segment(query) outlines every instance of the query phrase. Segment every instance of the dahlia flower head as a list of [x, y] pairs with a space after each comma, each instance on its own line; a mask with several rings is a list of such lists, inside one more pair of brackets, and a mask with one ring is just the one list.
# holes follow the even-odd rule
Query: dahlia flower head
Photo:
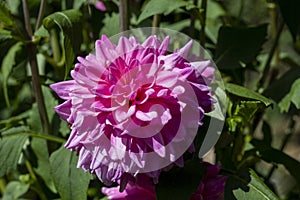
[[149, 176], [148, 176], [144, 174], [138, 174], [134, 180], [129, 180], [123, 192], [120, 192], [120, 185], [115, 187], [108, 188], [106, 187], [102, 187], [101, 192], [106, 195], [109, 200], [156, 200], [156, 196], [155, 187]]
[[173, 163], [182, 166], [183, 162], [182, 154], [187, 151], [193, 151], [193, 141], [199, 127], [202, 123], [204, 113], [212, 111], [214, 102], [209, 84], [214, 80], [214, 68], [209, 60], [193, 60], [189, 52], [192, 45], [192, 40], [181, 48], [169, 53], [168, 52], [170, 37], [166, 36], [162, 41], [155, 36], [150, 36], [142, 44], [134, 37], [121, 37], [116, 45], [107, 36], [103, 35], [101, 39], [95, 42], [95, 54], [90, 54], [85, 57], [78, 57], [78, 62], [70, 73], [73, 79], [53, 84], [50, 86], [65, 102], [54, 108], [61, 118], [69, 123], [71, 132], [65, 147], [79, 153], [78, 167], [96, 174], [101, 181], [107, 185], [117, 181], [128, 182], [128, 177], [143, 173], [157, 182], [160, 171], [165, 168], [170, 167]]
[[224, 193], [225, 185], [227, 178], [228, 177], [220, 174], [221, 165], [218, 164], [214, 165], [211, 164], [203, 161], [202, 165], [205, 166], [206, 170], [206, 174], [205, 175], [200, 182], [200, 183], [196, 192], [191, 196], [190, 200], [223, 200], [224, 198]]

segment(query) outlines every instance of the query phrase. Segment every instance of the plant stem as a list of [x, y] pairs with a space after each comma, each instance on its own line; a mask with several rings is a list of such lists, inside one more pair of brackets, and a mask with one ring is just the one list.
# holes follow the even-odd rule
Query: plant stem
[[[271, 26], [272, 36], [274, 40], [276, 37], [277, 32], [278, 28], [278, 16], [277, 7], [275, 2], [270, 2], [272, 3], [268, 3], [269, 10], [271, 18]], [[279, 65], [279, 45], [277, 45], [274, 54], [274, 62], [275, 60], [274, 67], [276, 69], [278, 69]]]
[[66, 142], [64, 138], [63, 140], [62, 138], [51, 135], [35, 133], [31, 132], [23, 132], [19, 133], [15, 133], [4, 135], [2, 135], [3, 138], [8, 137], [10, 137], [20, 135], [24, 135], [37, 138], [44, 139], [48, 141], [50, 141], [63, 144], [64, 143]]
[[[294, 133], [296, 121], [293, 118], [292, 121], [291, 121], [288, 129], [285, 135], [282, 143], [280, 147], [280, 151], [283, 151], [286, 146], [287, 145], [289, 140], [293, 134]], [[271, 177], [276, 168], [277, 167], [273, 165], [266, 178], [266, 179], [268, 182]]]
[[161, 15], [157, 14], [153, 16], [152, 27], [152, 35], [156, 35], [158, 33], [158, 29], [160, 22], [160, 16]]
[[[190, 19], [191, 17], [190, 26], [190, 35], [193, 39], [195, 36], [195, 16], [193, 12], [192, 11], [191, 15]], [[193, 0], [193, 3], [196, 7], [198, 3], [198, 0]], [[193, 11], [195, 10], [194, 8]]]
[[35, 183], [36, 187], [35, 187], [31, 185], [31, 188], [36, 191], [36, 192], [40, 198], [42, 200], [47, 200], [47, 198], [42, 189], [35, 174], [31, 164], [26, 156], [25, 157], [25, 164], [28, 171], [32, 179]]
[[206, 19], [207, 4], [207, 0], [202, 0], [201, 4], [200, 15], [200, 22], [201, 26], [200, 35], [200, 44], [204, 49], [205, 47], [205, 41], [206, 43], [205, 35]]
[[271, 64], [272, 59], [277, 48], [278, 43], [282, 32], [284, 27], [284, 23], [281, 19], [278, 30], [277, 31], [276, 36], [275, 38], [269, 54], [265, 65], [264, 68], [263, 74], [260, 80], [260, 84], [259, 82], [260, 87], [265, 88], [269, 81], [269, 76]]
[[7, 184], [5, 178], [3, 177], [4, 178], [0, 178], [0, 194], [3, 196], [5, 189]]
[[31, 68], [32, 79], [32, 83], [36, 101], [37, 102], [38, 108], [42, 123], [43, 127], [44, 133], [48, 134], [50, 131], [50, 127], [47, 113], [44, 101], [44, 97], [42, 91], [40, 83], [38, 65], [36, 55], [37, 51], [35, 46], [32, 41], [32, 31], [30, 23], [30, 19], [28, 7], [27, 0], [22, 0], [23, 9], [24, 15], [25, 25], [27, 33], [28, 40], [27, 47], [29, 59], [30, 66]]
[[25, 29], [26, 29], [28, 38], [32, 39], [31, 38], [32, 34], [32, 30], [30, 22], [30, 19], [28, 5], [27, 0], [22, 0], [23, 11], [24, 15]]
[[119, 6], [120, 22], [120, 31], [123, 32], [129, 29], [129, 25], [128, 12], [128, 0], [120, 0], [119, 2]]
[[55, 28], [53, 28], [52, 30], [51, 28], [50, 35], [51, 33], [50, 43], [53, 53], [53, 58], [56, 63], [58, 63], [61, 59], [61, 52], [60, 48], [59, 43], [57, 32]]
[[43, 19], [46, 6], [46, 0], [41, 0], [39, 11], [39, 12], [35, 28], [35, 31], [37, 31], [40, 27], [42, 23], [42, 19]]

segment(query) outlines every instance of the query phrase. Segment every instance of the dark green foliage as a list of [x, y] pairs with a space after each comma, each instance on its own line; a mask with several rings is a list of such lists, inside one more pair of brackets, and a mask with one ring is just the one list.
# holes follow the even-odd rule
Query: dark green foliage
[[[299, 198], [300, 172], [300, 164], [289, 149], [299, 150], [298, 134], [300, 101], [300, 56], [299, 52], [300, 36], [300, 0], [289, 0], [265, 1], [219, 0], [207, 1], [207, 11], [205, 16], [205, 0], [148, 0], [138, 1], [130, 0], [128, 13], [130, 28], [137, 27], [152, 26], [153, 20], [157, 18], [156, 25], [185, 33], [197, 42], [201, 40], [209, 55], [214, 61], [224, 82], [223, 94], [216, 92], [215, 96], [222, 96], [221, 103], [224, 107], [224, 113], [218, 106], [215, 112], [209, 113], [203, 118], [204, 125], [199, 128], [197, 136], [194, 141], [196, 152], [184, 154], [185, 164], [183, 168], [175, 166], [170, 170], [162, 171], [156, 189], [157, 199], [187, 200], [197, 190], [200, 180], [206, 173], [204, 168], [200, 163], [199, 153], [203, 144], [206, 131], [210, 128], [208, 124], [214, 119], [226, 122], [220, 134], [220, 138], [214, 149], [215, 160], [222, 165], [221, 174], [228, 176], [224, 196], [226, 200], [254, 199], [269, 200], [285, 199], [290, 200]], [[0, 185], [0, 195], [2, 200], [17, 199], [61, 199], [65, 200], [108, 199], [100, 192], [103, 185], [96, 177], [76, 167], [78, 158], [75, 152], [71, 152], [63, 147], [70, 133], [69, 123], [62, 121], [52, 108], [62, 102], [49, 88], [49, 84], [61, 81], [68, 78], [78, 56], [84, 56], [93, 51], [95, 42], [103, 33], [110, 37], [119, 33], [121, 23], [125, 16], [120, 16], [118, 8], [120, 0], [103, 0], [107, 9], [104, 13], [95, 7], [96, 1], [74, 0], [48, 0], [43, 13], [39, 12], [41, 0], [7, 0], [0, 2]], [[39, 73], [38, 81], [41, 86], [50, 127], [49, 133], [45, 134], [38, 107], [40, 102], [35, 97], [36, 92], [33, 86], [30, 63], [36, 56]], [[283, 173], [276, 166], [283, 167], [294, 181], [285, 185], [277, 182], [271, 184], [270, 177], [278, 180], [276, 174]], [[29, 19], [24, 19], [23, 2], [28, 3]], [[270, 59], [269, 71], [263, 76], [264, 67]], [[294, 140], [281, 141], [287, 132]], [[27, 52], [30, 45], [36, 47], [36, 52]], [[282, 32], [277, 30], [282, 21], [285, 25]], [[33, 36], [29, 38], [27, 32], [29, 26], [32, 30]], [[35, 29], [40, 15], [42, 24]]]
[[245, 65], [255, 60], [256, 56], [258, 55], [262, 48], [262, 44], [264, 43], [266, 39], [267, 29], [267, 25], [266, 24], [255, 27], [246, 28], [234, 27], [229, 27], [225, 26], [220, 28], [218, 36], [218, 40], [215, 53], [214, 59], [217, 65], [221, 69], [232, 69], [234, 70], [243, 66], [241, 64]]

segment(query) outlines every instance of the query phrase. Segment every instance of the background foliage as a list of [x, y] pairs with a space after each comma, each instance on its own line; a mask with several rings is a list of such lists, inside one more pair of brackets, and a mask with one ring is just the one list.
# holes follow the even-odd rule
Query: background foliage
[[[224, 129], [214, 151], [216, 161], [222, 163], [222, 174], [229, 176], [225, 188], [225, 199], [300, 199], [299, 126], [300, 92], [300, 1], [296, 0], [176, 0], [129, 0], [128, 9], [128, 16], [119, 14], [120, 3], [128, 2], [112, 0], [102, 1], [108, 9], [104, 12], [96, 9], [93, 4], [97, 1], [73, 0], [50, 0], [46, 1], [34, 0], [8, 0], [0, 2], [0, 59], [1, 63], [0, 80], [0, 192], [3, 200], [14, 199], [105, 199], [101, 192], [102, 184], [95, 177], [76, 168], [77, 156], [62, 147], [70, 131], [68, 125], [60, 120], [52, 108], [58, 104], [59, 100], [49, 88], [49, 84], [69, 78], [69, 71], [73, 68], [75, 56], [83, 56], [92, 51], [94, 42], [102, 34], [113, 35], [127, 28], [126, 21], [130, 28], [156, 26], [167, 28], [185, 33], [206, 47], [222, 74], [229, 101]], [[157, 186], [157, 199], [188, 199], [195, 190], [203, 173], [195, 156], [188, 156], [186, 164], [182, 170], [174, 169], [162, 175]]]

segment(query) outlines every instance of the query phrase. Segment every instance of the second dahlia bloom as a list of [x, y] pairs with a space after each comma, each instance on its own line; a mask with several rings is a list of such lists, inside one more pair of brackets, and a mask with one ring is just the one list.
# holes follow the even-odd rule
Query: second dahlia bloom
[[206, 167], [206, 174], [201, 180], [197, 190], [191, 197], [190, 200], [223, 200], [224, 198], [224, 193], [225, 183], [227, 179], [227, 176], [222, 175], [218, 174], [220, 173], [220, 165], [213, 165], [209, 163], [205, 162], [201, 163]]
[[72, 80], [52, 84], [51, 88], [66, 102], [54, 108], [57, 113], [70, 124], [72, 130], [65, 147], [79, 153], [78, 167], [96, 174], [100, 180], [106, 184], [110, 184], [119, 180], [126, 182], [126, 177], [134, 176], [138, 173], [144, 173], [157, 180], [160, 170], [174, 162], [183, 164], [182, 155], [187, 149], [193, 150], [193, 141], [205, 112], [210, 112], [214, 101], [211, 96], [211, 90], [207, 84], [214, 79], [214, 69], [209, 61], [198, 61], [190, 62], [188, 58], [192, 42], [187, 43], [184, 47], [168, 55], [169, 36], [162, 41], [151, 35], [143, 44], [133, 37], [120, 37], [118, 44], [112, 43], [104, 34], [101, 39], [95, 42], [95, 54], [90, 54], [84, 58], [79, 56], [75, 69], [71, 71]]
[[108, 188], [104, 187], [102, 189], [102, 194], [103, 192], [107, 196], [109, 200], [156, 200], [156, 197], [155, 188], [153, 184], [150, 179], [150, 177], [143, 174], [139, 174], [138, 176], [137, 174], [136, 180], [129, 180], [128, 183], [123, 192], [120, 192], [120, 186]]

